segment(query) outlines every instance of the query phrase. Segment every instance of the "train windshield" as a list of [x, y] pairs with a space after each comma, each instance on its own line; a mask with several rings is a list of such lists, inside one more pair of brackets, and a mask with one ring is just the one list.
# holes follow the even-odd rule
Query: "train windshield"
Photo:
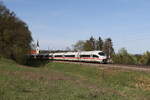
[[106, 56], [104, 52], [99, 52], [98, 54], [101, 56]]

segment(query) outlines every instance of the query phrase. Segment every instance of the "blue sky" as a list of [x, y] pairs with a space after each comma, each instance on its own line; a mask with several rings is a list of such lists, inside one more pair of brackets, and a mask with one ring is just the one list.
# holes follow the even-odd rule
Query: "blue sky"
[[64, 49], [67, 47], [69, 47], [77, 41], [80, 40], [85, 40], [92, 36], [96, 38], [100, 36], [104, 39], [110, 37], [112, 38], [115, 50], [116, 52], [120, 48], [124, 47], [131, 53], [142, 53], [148, 50], [150, 50], [150, 46], [147, 45], [150, 43], [150, 0], [0, 0], [10, 9], [15, 12], [17, 16], [27, 23], [32, 33], [34, 40], [39, 40], [41, 49], [48, 49], [48, 47], [51, 49]]

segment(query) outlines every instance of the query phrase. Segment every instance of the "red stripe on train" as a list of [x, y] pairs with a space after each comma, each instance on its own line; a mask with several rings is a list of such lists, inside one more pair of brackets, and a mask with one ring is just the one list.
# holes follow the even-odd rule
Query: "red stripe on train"
[[93, 58], [85, 57], [79, 58], [81, 57], [49, 57], [49, 59], [90, 59], [103, 60], [99, 58]]

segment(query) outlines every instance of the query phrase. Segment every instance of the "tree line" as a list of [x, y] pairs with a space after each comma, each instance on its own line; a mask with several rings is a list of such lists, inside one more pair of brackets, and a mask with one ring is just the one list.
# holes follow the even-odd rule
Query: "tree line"
[[92, 35], [89, 39], [84, 41], [85, 40], [79, 40], [78, 42], [73, 45], [74, 52], [75, 51], [87, 51], [100, 50], [105, 52], [108, 58], [112, 57], [112, 54], [113, 56], [115, 52], [114, 51], [112, 40], [111, 38], [107, 38], [104, 40], [100, 37], [97, 39], [95, 39]]
[[143, 54], [132, 54], [128, 53], [128, 52], [125, 48], [121, 48], [117, 53], [114, 51], [112, 39], [111, 38], [107, 38], [103, 40], [100, 36], [98, 39], [96, 39], [92, 36], [87, 40], [80, 40], [76, 42], [73, 46], [73, 51], [87, 51], [100, 50], [106, 53], [107, 57], [109, 58], [112, 63], [117, 64], [124, 64], [139, 65], [150, 65], [150, 52], [148, 52], [148, 51]]
[[0, 56], [11, 59], [15, 60], [17, 62], [21, 63], [25, 63], [26, 59], [26, 58], [25, 54], [29, 54], [28, 53], [30, 49], [30, 44], [32, 40], [31, 32], [30, 31], [26, 23], [17, 17], [15, 13], [11, 11], [1, 2], [0, 5]]
[[128, 53], [128, 52], [125, 48], [121, 48], [118, 52], [119, 53], [115, 53], [112, 57], [112, 58], [113, 63], [120, 64], [124, 64], [139, 65], [150, 65], [150, 52], [148, 51], [143, 54], [132, 54]]

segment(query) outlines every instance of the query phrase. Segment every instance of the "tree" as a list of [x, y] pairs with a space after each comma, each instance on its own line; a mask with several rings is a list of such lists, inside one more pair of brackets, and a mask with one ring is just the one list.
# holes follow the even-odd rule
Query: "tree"
[[103, 50], [106, 54], [108, 58], [112, 58], [111, 57], [114, 53], [113, 44], [111, 38], [107, 38], [104, 42], [103, 46]]
[[102, 52], [103, 46], [103, 41], [101, 37], [100, 36], [96, 42], [96, 50], [101, 50]]
[[73, 44], [74, 51], [83, 51], [84, 50], [84, 46], [85, 42], [81, 40], [79, 40], [74, 46]]
[[74, 45], [73, 44], [74, 51], [89, 51], [96, 50], [96, 41], [95, 40], [92, 36], [88, 39], [90, 40], [82, 41], [81, 40], [79, 41]]
[[73, 45], [74, 50], [77, 51], [88, 51], [99, 50], [104, 51], [107, 55], [108, 57], [112, 56], [112, 55], [114, 52], [113, 46], [111, 38], [107, 38], [103, 43], [103, 41], [101, 37], [97, 38], [99, 39], [97, 41], [95, 38], [94, 39], [92, 35], [88, 40], [84, 41], [80, 41], [82, 40], [78, 41], [75, 45]]
[[87, 51], [97, 50], [97, 43], [96, 45], [97, 42], [95, 38], [94, 39], [92, 35], [89, 39], [88, 41], [87, 39], [84, 45], [84, 50]]
[[85, 51], [92, 51], [93, 50], [93, 46], [90, 40], [86, 40], [85, 44], [84, 42], [84, 48], [83, 46], [84, 50]]
[[89, 40], [90, 45], [91, 43], [91, 48], [92, 50], [96, 50], [96, 42], [93, 36], [91, 36]]
[[28, 28], [27, 24], [21, 20], [17, 17], [16, 16], [14, 12], [12, 12], [8, 9], [1, 3], [0, 4], [0, 55], [2, 55], [4, 57], [10, 58], [20, 63], [23, 63], [25, 60], [25, 56], [29, 51], [31, 47], [30, 42], [31, 44], [32, 38], [31, 33]]

